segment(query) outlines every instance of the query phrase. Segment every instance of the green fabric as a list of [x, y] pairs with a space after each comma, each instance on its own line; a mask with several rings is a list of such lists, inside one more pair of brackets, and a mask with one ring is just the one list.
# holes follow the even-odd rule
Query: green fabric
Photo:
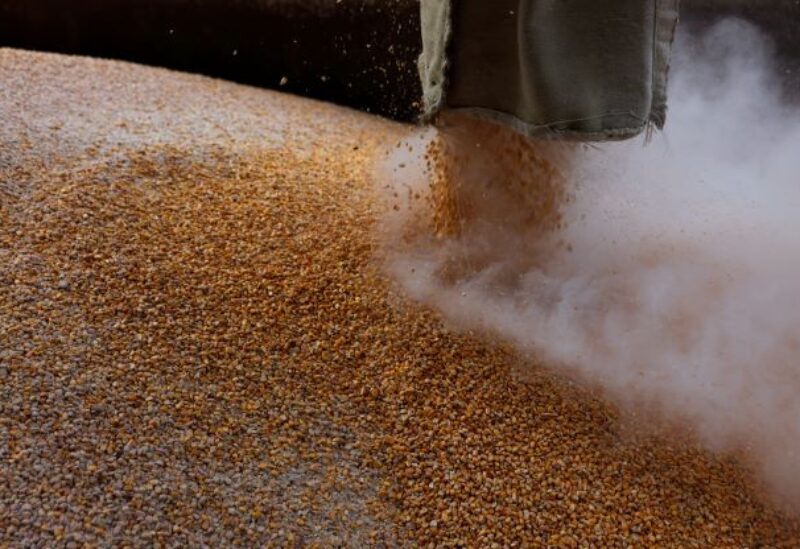
[[666, 113], [666, 84], [670, 50], [677, 18], [678, 0], [521, 0], [421, 0], [423, 48], [419, 63], [424, 93], [424, 118], [429, 119], [442, 110], [463, 110], [507, 124], [526, 134], [593, 140], [621, 139], [634, 136], [651, 126], [662, 128]]

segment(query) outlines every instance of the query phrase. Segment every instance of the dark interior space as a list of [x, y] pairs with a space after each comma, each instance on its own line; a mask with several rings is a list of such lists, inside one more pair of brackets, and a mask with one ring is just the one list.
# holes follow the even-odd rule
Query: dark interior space
[[0, 0], [0, 46], [120, 59], [203, 74], [326, 100], [401, 120], [416, 118], [420, 94], [416, 65], [420, 47], [418, 2], [414, 0], [303, 0], [34, 0]]

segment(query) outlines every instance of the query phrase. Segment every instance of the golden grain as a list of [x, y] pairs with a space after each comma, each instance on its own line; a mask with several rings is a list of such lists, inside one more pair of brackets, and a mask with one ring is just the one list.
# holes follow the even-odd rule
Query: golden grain
[[[375, 223], [382, 210], [374, 189], [373, 163], [387, 145], [403, 138], [406, 128], [336, 108], [200, 78], [122, 64], [0, 50], [0, 111], [13, 127], [1, 129], [0, 207], [0, 421], [5, 489], [0, 494], [0, 544], [153, 544], [509, 546], [797, 546], [799, 526], [762, 502], [743, 469], [679, 442], [624, 438], [616, 430], [616, 412], [601, 400], [498, 346], [449, 331], [434, 313], [404, 301], [376, 265]], [[228, 122], [224, 132], [210, 140], [180, 110], [191, 103], [196, 111]], [[274, 115], [288, 120], [276, 144], [262, 136]], [[64, 150], [80, 139], [98, 140], [91, 149]], [[92, 117], [92, 110], [112, 107], [116, 117]], [[521, 366], [529, 373], [524, 382], [514, 371]]]

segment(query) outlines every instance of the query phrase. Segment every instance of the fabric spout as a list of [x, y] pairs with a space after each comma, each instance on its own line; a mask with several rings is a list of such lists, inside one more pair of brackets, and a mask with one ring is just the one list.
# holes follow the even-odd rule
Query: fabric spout
[[447, 57], [447, 46], [450, 38], [451, 24], [451, 0], [421, 0], [421, 28], [423, 47], [418, 64], [423, 93], [423, 119], [428, 120], [442, 108]]
[[529, 136], [548, 136], [587, 140], [627, 139], [650, 127], [663, 128], [666, 114], [666, 86], [670, 51], [678, 16], [678, 0], [616, 0], [601, 3], [589, 0], [421, 0], [423, 50], [419, 63], [424, 101], [423, 119], [429, 120], [442, 110], [461, 110], [508, 125]]

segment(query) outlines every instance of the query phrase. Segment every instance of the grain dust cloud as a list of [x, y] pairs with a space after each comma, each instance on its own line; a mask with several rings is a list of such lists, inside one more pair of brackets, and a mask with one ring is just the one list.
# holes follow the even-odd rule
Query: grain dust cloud
[[450, 324], [510, 343], [521, 352], [601, 390], [620, 407], [661, 423], [678, 424], [715, 453], [744, 456], [779, 499], [800, 511], [800, 113], [781, 94], [768, 41], [749, 23], [727, 19], [695, 37], [680, 36], [673, 58], [668, 122], [664, 132], [628, 142], [597, 145], [527, 142], [487, 124], [450, 118], [438, 130], [421, 131], [397, 147], [388, 162], [392, 207], [385, 221], [388, 245], [388, 269], [408, 296], [437, 310]]

